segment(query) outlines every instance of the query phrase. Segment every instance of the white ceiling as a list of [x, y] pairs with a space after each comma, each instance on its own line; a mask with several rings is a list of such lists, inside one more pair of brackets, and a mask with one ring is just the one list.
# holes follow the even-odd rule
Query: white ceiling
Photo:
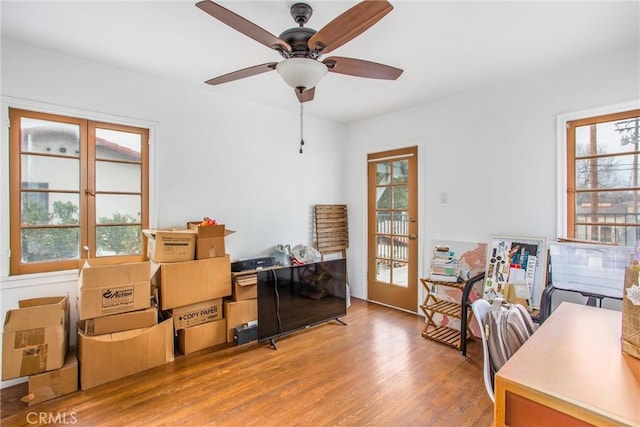
[[[317, 85], [315, 100], [305, 104], [305, 114], [345, 123], [451, 96], [470, 89], [520, 78], [526, 74], [539, 72], [575, 58], [628, 46], [640, 49], [640, 10], [638, 1], [465, 1], [419, 1], [391, 0], [394, 10], [363, 34], [331, 53], [391, 65], [406, 70], [397, 81], [374, 80], [330, 73]], [[1, 0], [2, 37], [139, 73], [291, 111], [297, 111], [298, 103], [292, 89], [285, 85], [275, 71], [213, 87], [202, 83], [207, 79], [246, 67], [282, 59], [277, 53], [223, 24], [196, 7], [196, 1], [13, 1]], [[219, 1], [222, 5], [276, 35], [295, 25], [289, 13], [290, 1]], [[307, 0], [315, 10], [307, 26], [317, 30], [358, 2], [345, 1]]]

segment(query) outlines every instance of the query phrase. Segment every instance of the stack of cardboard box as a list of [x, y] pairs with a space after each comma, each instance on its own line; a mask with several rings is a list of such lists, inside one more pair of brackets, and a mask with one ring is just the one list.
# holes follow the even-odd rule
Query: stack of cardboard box
[[158, 293], [161, 311], [172, 318], [180, 352], [187, 354], [226, 342], [226, 320], [222, 310], [222, 298], [231, 294], [230, 257], [225, 253], [224, 236], [231, 233], [225, 231], [224, 225], [200, 226], [195, 223], [188, 223], [190, 230], [144, 230], [148, 240], [148, 256], [152, 263], [152, 286]]
[[237, 339], [236, 328], [257, 321], [257, 273], [254, 271], [241, 272], [233, 273], [233, 287], [232, 298], [225, 300], [225, 313], [227, 317], [227, 331], [226, 336], [227, 342], [231, 343], [242, 344]]
[[230, 259], [225, 252], [224, 237], [232, 232], [221, 225], [201, 227], [196, 223], [188, 223], [189, 230], [143, 230], [148, 239], [148, 261], [117, 264], [106, 258], [82, 261], [79, 269], [77, 302], [78, 318], [78, 351], [68, 351], [69, 335], [69, 302], [67, 297], [54, 297], [20, 301], [18, 309], [8, 311], [3, 331], [2, 380], [30, 375], [29, 395], [24, 398], [30, 405], [77, 390], [79, 377], [81, 389], [85, 390], [174, 360], [174, 335], [178, 337], [180, 351], [185, 354], [227, 342], [227, 324], [223, 312], [223, 298], [232, 294]]
[[78, 388], [77, 362], [75, 351], [68, 351], [69, 335], [69, 304], [67, 296], [57, 296], [30, 299], [19, 301], [19, 308], [8, 311], [4, 322], [2, 356], [2, 380], [29, 376], [28, 386], [29, 394], [22, 399], [31, 405], [73, 392]]
[[83, 390], [151, 368], [174, 360], [173, 330], [171, 321], [166, 321], [158, 324], [157, 308], [151, 301], [151, 265], [148, 261], [120, 264], [109, 264], [109, 260], [92, 259], [83, 263], [78, 276], [78, 356], [80, 364], [80, 383]]

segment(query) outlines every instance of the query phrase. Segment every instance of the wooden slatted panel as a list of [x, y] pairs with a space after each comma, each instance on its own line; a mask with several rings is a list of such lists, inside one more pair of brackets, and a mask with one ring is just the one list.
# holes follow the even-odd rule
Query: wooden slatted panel
[[318, 251], [323, 254], [334, 252], [343, 252], [349, 247], [348, 230], [347, 209], [346, 205], [315, 205], [316, 239]]

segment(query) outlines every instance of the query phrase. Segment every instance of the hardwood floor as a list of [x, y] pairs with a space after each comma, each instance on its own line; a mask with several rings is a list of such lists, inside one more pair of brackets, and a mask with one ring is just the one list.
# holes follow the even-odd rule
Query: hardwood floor
[[176, 358], [175, 362], [85, 391], [80, 391], [30, 407], [17, 400], [27, 392], [26, 383], [3, 389], [1, 396], [1, 426], [33, 425], [38, 416], [80, 426], [330, 426], [337, 425], [419, 426], [490, 426], [493, 421], [493, 406], [484, 389], [482, 374], [482, 349], [479, 341], [469, 342], [467, 358], [456, 350], [420, 337], [425, 318], [352, 298], [352, 304], [344, 320], [348, 326], [330, 322], [278, 339], [276, 351], [266, 343], [252, 343], [241, 346], [223, 346]]

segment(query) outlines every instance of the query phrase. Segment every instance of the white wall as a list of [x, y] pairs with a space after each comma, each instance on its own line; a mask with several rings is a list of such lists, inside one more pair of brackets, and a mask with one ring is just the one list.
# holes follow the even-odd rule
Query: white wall
[[[350, 216], [350, 282], [352, 295], [366, 298], [366, 153], [419, 144], [420, 204], [419, 242], [422, 249], [420, 256], [422, 272], [430, 256], [431, 243], [434, 239], [487, 242], [491, 234], [556, 238], [556, 118], [558, 114], [637, 100], [640, 94], [639, 48], [635, 46], [573, 62], [559, 63], [555, 67], [497, 87], [483, 88], [429, 104], [401, 111], [350, 125], [348, 141], [347, 197]], [[440, 192], [448, 193], [448, 203], [439, 203]]]
[[[186, 227], [186, 222], [210, 215], [237, 232], [226, 238], [227, 250], [233, 258], [249, 257], [267, 253], [278, 243], [309, 244], [312, 238], [312, 207], [316, 204], [345, 203], [342, 164], [346, 139], [346, 126], [309, 117], [305, 118], [305, 154], [299, 154], [299, 115], [215, 95], [206, 87], [183, 87], [97, 64], [33, 48], [2, 39], [1, 93], [3, 97], [2, 124], [6, 124], [8, 106], [16, 103], [54, 108], [62, 112], [86, 112], [92, 118], [132, 119], [137, 123], [150, 123], [153, 127], [151, 162], [152, 227]], [[2, 318], [8, 309], [17, 307], [18, 299], [68, 293], [73, 302], [76, 296], [75, 273], [8, 278], [8, 256], [0, 259], [0, 287]], [[1, 134], [2, 163], [0, 167], [0, 245], [2, 254], [8, 254], [8, 133], [4, 125]], [[72, 325], [78, 317], [72, 313]], [[12, 382], [2, 382], [3, 387]]]

